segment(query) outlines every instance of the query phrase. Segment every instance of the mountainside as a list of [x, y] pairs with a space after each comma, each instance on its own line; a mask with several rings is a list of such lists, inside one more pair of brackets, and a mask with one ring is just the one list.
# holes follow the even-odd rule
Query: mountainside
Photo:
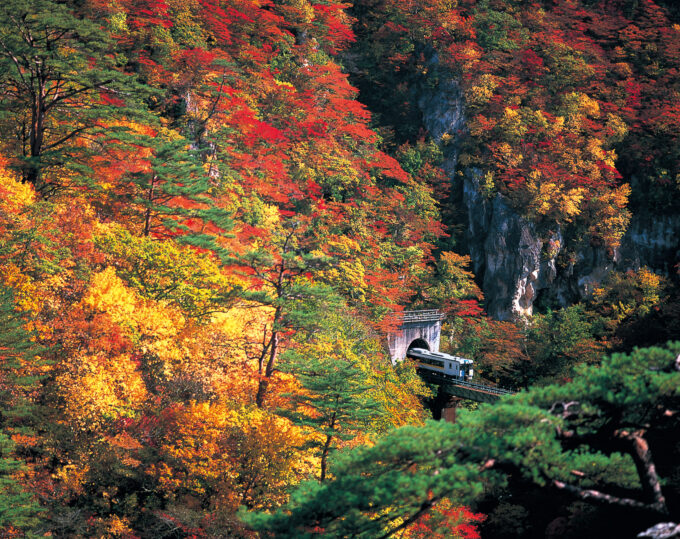
[[[464, 231], [461, 241], [472, 260], [472, 270], [480, 284], [486, 300], [484, 309], [494, 318], [504, 320], [519, 316], [532, 316], [535, 301], [542, 301], [544, 305], [566, 307], [587, 298], [606, 278], [611, 271], [625, 272], [646, 267], [668, 276], [678, 271], [676, 265], [680, 257], [680, 218], [674, 213], [656, 213], [653, 208], [641, 203], [633, 214], [619, 245], [610, 250], [583, 240], [571, 246], [572, 252], [562, 256], [566, 246], [559, 223], [547, 233], [538, 230], [536, 224], [519, 213], [501, 193], [490, 197], [484, 196], [482, 188], [483, 174], [479, 168], [462, 168], [462, 175], [457, 175], [461, 144], [447, 143], [441, 168], [449, 174], [454, 195], [448, 202], [465, 208]], [[415, 94], [422, 115], [423, 125], [435, 140], [463, 138], [467, 130], [464, 96], [457, 81], [452, 78], [440, 80], [435, 88], [427, 88], [425, 84]]]
[[[452, 191], [446, 204], [457, 208], [455, 215], [444, 218], [458, 241], [458, 249], [469, 253], [490, 315], [501, 320], [533, 313], [533, 305], [564, 307], [586, 298], [612, 270], [623, 272], [647, 266], [668, 276], [677, 273], [677, 242], [678, 172], [675, 151], [679, 125], [676, 108], [678, 26], [674, 23], [675, 12], [653, 2], [514, 2], [501, 1], [461, 2], [452, 10], [437, 1], [423, 2], [419, 11], [389, 1], [356, 3], [362, 62], [352, 58], [353, 74], [366, 103], [376, 112], [379, 124], [393, 144], [413, 143], [425, 133], [442, 147], [441, 165], [451, 179]], [[374, 15], [361, 17], [368, 5]]]
[[[644, 0], [5, 0], [0, 3], [0, 537], [187, 539], [192, 538], [436, 538], [626, 536], [670, 519], [680, 510], [680, 344], [680, 291], [677, 268], [680, 231], [680, 11], [673, 1]], [[422, 310], [410, 319], [435, 321], [428, 342], [403, 334], [400, 346], [442, 348], [392, 363], [387, 346], [406, 310]], [[505, 395], [492, 405], [452, 401], [452, 387], [480, 388], [489, 395]], [[427, 420], [444, 405], [458, 407], [455, 424]]]

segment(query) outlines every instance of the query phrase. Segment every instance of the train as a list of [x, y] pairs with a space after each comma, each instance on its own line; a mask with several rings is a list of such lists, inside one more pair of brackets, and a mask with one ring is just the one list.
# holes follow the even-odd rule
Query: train
[[434, 352], [421, 348], [412, 348], [407, 351], [407, 356], [416, 362], [417, 368], [442, 376], [442, 377], [464, 381], [471, 381], [473, 377], [473, 360], [438, 352]]

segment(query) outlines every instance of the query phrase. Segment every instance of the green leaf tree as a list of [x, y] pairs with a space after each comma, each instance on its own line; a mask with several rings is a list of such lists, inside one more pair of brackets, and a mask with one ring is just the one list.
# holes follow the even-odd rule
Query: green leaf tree
[[25, 181], [29, 182], [45, 197], [67, 184], [64, 166], [81, 174], [88, 170], [84, 159], [88, 146], [81, 138], [102, 128], [101, 121], [124, 117], [130, 118], [139, 113], [148, 116], [142, 99], [151, 92], [138, 83], [135, 76], [123, 72], [115, 52], [115, 44], [98, 22], [77, 17], [66, 3], [47, 0], [6, 0], [0, 7], [0, 117], [8, 135], [4, 142], [15, 141], [8, 153], [14, 156]]
[[320, 461], [319, 480], [323, 482], [327, 477], [328, 459], [339, 443], [351, 440], [363, 431], [371, 429], [371, 423], [377, 420], [383, 412], [379, 401], [375, 399], [371, 392], [373, 387], [368, 378], [368, 373], [361, 368], [356, 359], [351, 357], [352, 353], [346, 354], [341, 339], [331, 342], [327, 340], [292, 350], [285, 354], [281, 369], [295, 374], [305, 391], [290, 396], [292, 408], [278, 412], [289, 418], [297, 425], [309, 428], [316, 432], [316, 436], [311, 437], [307, 445], [318, 450]]
[[312, 537], [322, 533], [327, 537], [390, 537], [413, 522], [447, 496], [459, 503], [470, 503], [488, 489], [508, 489], [509, 477], [519, 477], [546, 494], [553, 492], [592, 505], [619, 508], [620, 527], [640, 526], [669, 516], [680, 508], [680, 489], [676, 453], [680, 430], [680, 342], [665, 347], [636, 350], [631, 354], [614, 354], [599, 365], [578, 367], [573, 382], [531, 389], [493, 405], [485, 405], [475, 412], [462, 413], [456, 425], [432, 422], [422, 428], [408, 427], [395, 430], [372, 447], [362, 447], [342, 455], [332, 470], [335, 479], [320, 484], [307, 482], [292, 494], [289, 505], [273, 513], [245, 515], [243, 519], [258, 531], [281, 537]]
[[94, 237], [95, 244], [106, 256], [107, 264], [115, 266], [117, 275], [134, 288], [144, 297], [156, 301], [166, 301], [176, 305], [195, 319], [206, 319], [213, 313], [227, 310], [232, 304], [238, 288], [234, 279], [224, 275], [216, 261], [209, 255], [199, 253], [168, 240], [158, 240], [143, 236], [135, 236], [122, 226], [108, 225]]
[[550, 310], [545, 314], [535, 316], [526, 332], [526, 348], [531, 361], [525, 366], [522, 386], [526, 387], [531, 384], [552, 381], [557, 377], [567, 380], [573, 373], [574, 367], [581, 363], [596, 363], [605, 346], [597, 337], [599, 327], [590, 318], [583, 305], [579, 304], [554, 311]]

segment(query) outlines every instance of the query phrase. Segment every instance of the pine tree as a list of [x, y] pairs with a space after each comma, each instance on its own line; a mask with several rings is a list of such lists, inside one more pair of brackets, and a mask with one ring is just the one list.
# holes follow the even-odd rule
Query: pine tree
[[44, 350], [35, 341], [34, 336], [25, 329], [26, 322], [24, 313], [16, 311], [13, 292], [10, 288], [0, 287], [0, 375], [2, 379], [0, 387], [0, 405], [2, 409], [2, 425], [6, 427], [10, 421], [14, 423], [20, 431], [26, 423], [34, 422], [35, 408], [28, 400], [26, 396], [38, 382], [40, 377], [34, 374], [35, 367], [46, 362], [38, 355]]
[[135, 76], [124, 73], [120, 66], [113, 41], [97, 22], [77, 17], [66, 3], [49, 0], [5, 0], [0, 6], [0, 119], [5, 123], [5, 141], [15, 140], [8, 153], [13, 155], [25, 181], [30, 183], [45, 197], [68, 184], [63, 171], [66, 166], [74, 176], [87, 174], [88, 168], [85, 157], [93, 146], [78, 139], [99, 131], [106, 123], [118, 118], [130, 119], [140, 114], [149, 118], [142, 100], [152, 92], [138, 83]]
[[148, 165], [141, 170], [128, 174], [133, 186], [132, 192], [122, 189], [118, 197], [131, 208], [137, 208], [135, 219], [139, 221], [140, 232], [144, 236], [161, 237], [174, 237], [177, 241], [205, 250], [211, 250], [219, 255], [226, 256], [224, 246], [220, 244], [219, 238], [229, 237], [233, 224], [230, 212], [217, 203], [216, 187], [201, 163], [199, 152], [191, 149], [189, 141], [175, 134], [165, 133], [151, 136], [129, 133], [119, 136], [132, 152], [135, 147], [142, 148], [150, 154]]
[[23, 464], [12, 456], [15, 445], [7, 433], [8, 430], [26, 432], [25, 422], [30, 422], [35, 410], [22, 394], [35, 383], [36, 377], [20, 375], [24, 363], [36, 359], [39, 348], [32, 340], [30, 334], [24, 328], [25, 323], [21, 313], [16, 311], [11, 289], [1, 287], [0, 292], [0, 386], [0, 430], [0, 528], [10, 526], [17, 529], [29, 528], [36, 524], [40, 508], [34, 500], [33, 495], [25, 491], [14, 476], [24, 468]]
[[41, 510], [31, 493], [25, 491], [13, 476], [24, 468], [23, 464], [11, 457], [15, 445], [5, 433], [0, 432], [0, 529], [10, 527], [17, 529], [31, 528], [38, 523], [38, 516]]
[[310, 226], [302, 216], [285, 220], [272, 226], [272, 230], [255, 238], [253, 248], [242, 254], [235, 254], [225, 259], [225, 262], [238, 268], [242, 274], [252, 285], [243, 292], [244, 299], [273, 308], [272, 321], [257, 358], [259, 379], [256, 402], [259, 407], [264, 407], [269, 383], [277, 364], [280, 353], [285, 347], [285, 335], [304, 329], [308, 331], [319, 324], [319, 313], [331, 311], [340, 305], [340, 299], [330, 286], [317, 283], [312, 280], [313, 273], [318, 272], [329, 265], [329, 258], [310, 246]]
[[334, 480], [321, 483], [305, 483], [292, 493], [290, 504], [273, 513], [244, 515], [244, 519], [257, 531], [274, 533], [278, 537], [312, 537], [321, 533], [326, 537], [389, 537], [418, 519], [442, 500], [449, 497], [459, 503], [471, 503], [489, 489], [508, 492], [508, 478], [519, 478], [538, 489], [545, 499], [552, 494], [564, 503], [564, 495], [593, 505], [619, 509], [623, 525], [643, 526], [642, 522], [665, 519], [680, 507], [680, 489], [676, 454], [680, 431], [678, 408], [680, 401], [680, 343], [671, 343], [665, 348], [636, 349], [631, 355], [615, 354], [595, 366], [581, 366], [572, 382], [532, 389], [491, 405], [484, 405], [479, 411], [461, 414], [455, 425], [431, 422], [424, 427], [406, 427], [395, 430], [371, 447], [361, 447], [343, 455], [334, 465]]
[[305, 391], [291, 395], [293, 410], [281, 410], [281, 414], [289, 418], [297, 425], [310, 428], [318, 433], [319, 437], [311, 437], [307, 445], [319, 450], [320, 462], [319, 480], [323, 482], [327, 478], [328, 458], [339, 442], [351, 440], [361, 431], [369, 428], [371, 422], [381, 415], [380, 403], [372, 398], [370, 392], [372, 385], [368, 382], [366, 373], [353, 360], [342, 357], [342, 350], [318, 350], [314, 353], [313, 347], [307, 347], [307, 354], [296, 351], [291, 351], [285, 355], [281, 370], [295, 374]]

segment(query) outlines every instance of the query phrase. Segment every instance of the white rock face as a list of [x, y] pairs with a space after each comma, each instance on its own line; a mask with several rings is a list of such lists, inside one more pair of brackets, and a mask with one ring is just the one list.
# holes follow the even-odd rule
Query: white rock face
[[468, 233], [468, 243], [473, 263], [473, 270], [482, 280], [482, 288], [485, 295], [487, 313], [497, 319], [504, 320], [517, 316], [532, 316], [533, 304], [539, 291], [551, 285], [557, 276], [555, 260], [560, 249], [551, 249], [548, 256], [546, 244], [561, 245], [563, 241], [559, 230], [551, 234], [549, 238], [543, 240], [536, 231], [534, 225], [517, 214], [499, 194], [489, 202], [480, 193], [476, 174], [470, 173], [465, 176], [463, 191], [463, 202], [467, 209], [469, 218]]

